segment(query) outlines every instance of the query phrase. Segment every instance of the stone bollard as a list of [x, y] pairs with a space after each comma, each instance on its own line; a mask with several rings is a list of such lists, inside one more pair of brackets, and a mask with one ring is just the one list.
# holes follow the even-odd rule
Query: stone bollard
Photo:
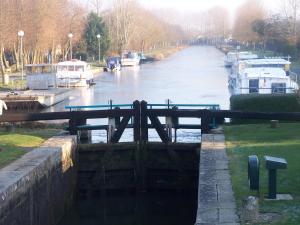
[[273, 128], [277, 128], [279, 123], [279, 121], [277, 120], [271, 120], [270, 123], [270, 127]]
[[259, 203], [257, 198], [253, 196], [248, 196], [247, 198], [243, 199], [242, 206], [241, 214], [241, 218], [243, 222], [253, 222], [258, 221], [259, 217]]

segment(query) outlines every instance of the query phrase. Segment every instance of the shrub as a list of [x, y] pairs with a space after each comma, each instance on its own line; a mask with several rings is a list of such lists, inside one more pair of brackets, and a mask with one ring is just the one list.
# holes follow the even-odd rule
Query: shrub
[[[240, 111], [273, 112], [300, 112], [300, 108], [299, 99], [297, 94], [263, 94], [265, 95], [257, 94], [249, 94], [247, 95], [237, 95], [231, 96], [230, 101], [230, 106], [231, 110]], [[257, 120], [232, 120], [233, 123], [258, 122]], [[267, 122], [259, 120], [259, 122]]]
[[235, 95], [230, 98], [230, 106], [231, 110], [251, 111], [270, 112], [296, 112], [300, 111], [300, 107], [298, 95], [296, 94], [266, 94], [262, 95], [256, 94], [250, 94], [248, 95]]

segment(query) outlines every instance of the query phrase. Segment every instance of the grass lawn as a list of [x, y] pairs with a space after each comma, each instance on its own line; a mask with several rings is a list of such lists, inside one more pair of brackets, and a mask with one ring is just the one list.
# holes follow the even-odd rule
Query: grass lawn
[[57, 134], [61, 130], [57, 129], [49, 129], [51, 128], [43, 129], [35, 129], [17, 128], [12, 132], [8, 132], [1, 128], [0, 129], [0, 168], [1, 168], [20, 157], [27, 152], [32, 149], [40, 145], [47, 139]]
[[[260, 161], [260, 212], [274, 212], [280, 214], [280, 219], [268, 224], [280, 224], [284, 225], [291, 224], [300, 224], [300, 123], [280, 123], [278, 128], [272, 129], [269, 124], [234, 125], [224, 127], [228, 154], [230, 161], [230, 165], [233, 187], [238, 207], [241, 206], [242, 199], [250, 195], [257, 195], [257, 193], [250, 191], [248, 187], [247, 166], [248, 156], [254, 154], [258, 156]], [[286, 158], [289, 167], [285, 170], [278, 170], [277, 189], [278, 193], [289, 193], [294, 197], [294, 201], [265, 201], [263, 196], [267, 196], [268, 190], [267, 177], [267, 172], [263, 158], [264, 155], [276, 156]]]

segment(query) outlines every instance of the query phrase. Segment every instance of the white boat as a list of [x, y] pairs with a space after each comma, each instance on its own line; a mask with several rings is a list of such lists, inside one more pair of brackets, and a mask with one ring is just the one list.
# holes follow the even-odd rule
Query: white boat
[[258, 55], [251, 52], [245, 51], [241, 52], [228, 52], [225, 57], [224, 62], [225, 67], [231, 67], [237, 62], [241, 60], [256, 59], [258, 58]]
[[121, 61], [121, 65], [124, 66], [135, 66], [139, 65], [140, 61], [140, 57], [139, 57], [138, 53], [134, 52], [129, 52], [131, 51], [124, 53], [122, 56]]
[[238, 66], [234, 74], [229, 75], [229, 86], [232, 94], [246, 94], [255, 93], [260, 94], [283, 93], [295, 93], [298, 89], [298, 85], [295, 79], [290, 78], [291, 73], [289, 69], [291, 63], [289, 61], [279, 58], [274, 58], [272, 59], [257, 59], [241, 61], [238, 64]]
[[57, 85], [62, 87], [85, 87], [90, 85], [93, 84], [93, 74], [90, 69], [90, 67], [86, 62], [78, 60], [70, 60], [72, 61], [67, 61], [61, 62], [57, 64], [57, 70], [56, 75]]

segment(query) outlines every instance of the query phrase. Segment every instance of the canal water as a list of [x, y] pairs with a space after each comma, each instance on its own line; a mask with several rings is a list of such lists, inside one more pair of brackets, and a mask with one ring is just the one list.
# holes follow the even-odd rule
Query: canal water
[[[165, 103], [166, 99], [170, 99], [172, 103], [199, 104], [220, 104], [222, 109], [229, 109], [229, 94], [227, 86], [227, 78], [228, 74], [223, 65], [224, 54], [213, 47], [205, 46], [187, 48], [162, 61], [142, 65], [137, 68], [123, 68], [120, 73], [102, 73], [95, 79], [96, 85], [87, 89], [73, 89], [69, 99], [51, 108], [50, 111], [63, 111], [66, 105], [84, 105], [107, 104], [110, 99], [116, 104], [131, 103], [135, 100], [145, 100], [149, 103]], [[71, 211], [63, 220], [59, 225], [155, 225], [193, 225], [196, 217], [197, 203], [197, 192], [186, 194], [146, 193], [123, 195], [113, 195], [98, 199], [79, 199]], [[179, 134], [178, 140], [186, 142], [199, 142], [200, 138], [200, 131], [194, 131], [184, 130], [177, 133]], [[100, 131], [95, 131], [93, 134], [93, 141], [98, 142], [106, 139], [106, 134]], [[132, 132], [127, 131], [120, 141], [132, 140]], [[150, 140], [156, 140], [157, 135], [149, 132]], [[99, 121], [92, 120], [87, 123], [99, 123]]]
[[[89, 105], [108, 104], [109, 100], [113, 100], [113, 104], [129, 104], [136, 100], [145, 100], [149, 103], [166, 103], [166, 99], [170, 99], [172, 103], [197, 104], [219, 104], [222, 109], [229, 109], [229, 93], [227, 83], [227, 79], [228, 73], [224, 67], [224, 54], [215, 48], [210, 46], [198, 46], [187, 48], [181, 51], [164, 60], [135, 67], [122, 68], [121, 72], [117, 73], [103, 72], [95, 78], [96, 84], [90, 88], [78, 89], [72, 89], [69, 99], [47, 110], [49, 111], [61, 111], [66, 110], [64, 106], [79, 105]], [[199, 141], [200, 131], [184, 130], [178, 130], [178, 141], [191, 142]], [[106, 131], [92, 131], [93, 142], [100, 142], [106, 140]], [[126, 131], [120, 141], [125, 141], [132, 140], [132, 131]], [[154, 131], [149, 133], [149, 140], [153, 141], [158, 140], [158, 135]], [[107, 124], [106, 121], [89, 120], [88, 124]], [[185, 119], [182, 123], [198, 123], [198, 121]]]

